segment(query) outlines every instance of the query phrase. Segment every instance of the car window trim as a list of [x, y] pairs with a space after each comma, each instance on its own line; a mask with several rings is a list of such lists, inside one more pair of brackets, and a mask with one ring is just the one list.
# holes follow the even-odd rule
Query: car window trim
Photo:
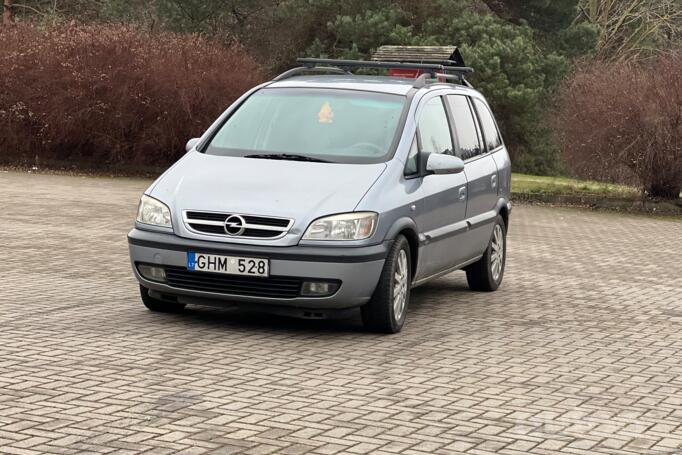
[[474, 106], [473, 101], [471, 96], [466, 96], [467, 101], [471, 115], [475, 125], [477, 137], [479, 142], [480, 153], [475, 156], [484, 155], [489, 153], [486, 146], [485, 142], [483, 138], [483, 131], [476, 112]]
[[445, 112], [446, 118], [447, 123], [451, 141], [451, 147], [452, 147], [450, 151], [453, 156], [457, 156], [456, 151], [460, 144], [457, 141], [456, 136], [453, 131], [454, 127], [454, 123], [451, 118], [448, 104], [445, 98], [445, 94], [442, 95], [438, 95]]
[[464, 160], [465, 165], [469, 163], [485, 157], [491, 156], [496, 153], [500, 151], [504, 148], [504, 144], [494, 149], [478, 155], [466, 160]]
[[396, 129], [396, 134], [390, 148], [389, 152], [386, 156], [386, 160], [382, 162], [386, 163], [394, 159], [401, 140], [404, 134], [405, 128], [412, 105], [413, 100], [417, 90], [413, 88], [405, 94], [405, 105]]
[[452, 95], [450, 94], [445, 94], [441, 96], [441, 102], [443, 103], [445, 110], [450, 132], [451, 140], [453, 148], [452, 152], [454, 156], [459, 157], [458, 152], [461, 148], [458, 137], [455, 130], [454, 122], [454, 118], [447, 97]]
[[489, 153], [488, 143], [484, 129], [481, 121], [480, 114], [473, 98], [472, 97], [470, 101], [473, 108], [474, 108], [474, 112], [478, 125], [480, 125], [480, 130], [481, 136], [483, 140], [483, 144], [482, 144], [486, 154]]

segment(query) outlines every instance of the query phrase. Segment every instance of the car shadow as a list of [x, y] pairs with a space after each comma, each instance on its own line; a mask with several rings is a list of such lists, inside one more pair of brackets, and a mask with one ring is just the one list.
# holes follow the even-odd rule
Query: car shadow
[[450, 274], [427, 283], [411, 290], [410, 308], [415, 309], [428, 304], [441, 303], [443, 299], [448, 299], [447, 305], [454, 303], [467, 303], [472, 293], [468, 286], [463, 274], [454, 272]]
[[[372, 335], [364, 329], [361, 318], [359, 308], [346, 317], [340, 318], [316, 319], [306, 319], [272, 313], [267, 311], [257, 311], [242, 307], [228, 304], [224, 307], [220, 307], [197, 305], [190, 305], [179, 315], [185, 323], [225, 328], [244, 329], [251, 331], [279, 331], [312, 334], [337, 333], [360, 333]], [[408, 309], [407, 324], [422, 316], [422, 309], [431, 306], [439, 307], [454, 304], [466, 304], [471, 294], [465, 280], [452, 274], [417, 287], [411, 291], [411, 300]]]
[[252, 331], [270, 331], [275, 330], [287, 332], [314, 333], [358, 333], [363, 331], [359, 309], [353, 317], [328, 319], [307, 319], [277, 314], [265, 311], [257, 311], [236, 307], [217, 307], [198, 305], [189, 305], [181, 314], [185, 322], [224, 328], [245, 329]]

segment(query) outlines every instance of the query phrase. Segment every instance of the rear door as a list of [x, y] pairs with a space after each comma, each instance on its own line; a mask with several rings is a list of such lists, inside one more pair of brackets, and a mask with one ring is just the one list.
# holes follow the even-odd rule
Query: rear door
[[[457, 143], [456, 154], [465, 161], [465, 172], [467, 183], [467, 200], [466, 217], [467, 231], [460, 246], [464, 260], [473, 259], [483, 254], [491, 234], [496, 213], [496, 206], [498, 198], [498, 173], [496, 163], [491, 154], [497, 146], [494, 137], [486, 137], [486, 129], [489, 125], [481, 121], [478, 112], [485, 108], [489, 117], [491, 117], [487, 108], [481, 101], [464, 95], [447, 95], [447, 104]], [[483, 104], [480, 108], [477, 103]], [[484, 120], [489, 123], [488, 119]]]

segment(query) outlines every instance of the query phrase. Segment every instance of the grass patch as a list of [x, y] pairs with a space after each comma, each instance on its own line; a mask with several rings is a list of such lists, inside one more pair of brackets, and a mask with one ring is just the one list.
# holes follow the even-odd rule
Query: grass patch
[[641, 197], [641, 193], [637, 188], [628, 186], [591, 181], [585, 181], [562, 177], [557, 177], [537, 176], [521, 174], [513, 174], [511, 190], [513, 194], [540, 195], [577, 195], [607, 197], [623, 199], [636, 199]]
[[643, 198], [638, 188], [631, 186], [579, 180], [563, 177], [554, 177], [512, 174], [512, 200], [519, 202], [536, 203], [557, 206], [576, 206], [612, 210], [623, 212], [636, 212], [680, 217], [682, 213], [682, 199], [672, 201]]

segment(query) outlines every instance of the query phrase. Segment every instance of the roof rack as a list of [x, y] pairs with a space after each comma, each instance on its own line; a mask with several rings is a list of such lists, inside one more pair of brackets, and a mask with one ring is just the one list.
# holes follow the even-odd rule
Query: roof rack
[[456, 73], [463, 74], [473, 73], [473, 68], [460, 66], [456, 66], [456, 62], [451, 60], [447, 60], [431, 63], [398, 62], [349, 60], [326, 59], [310, 58], [300, 58], [296, 61], [308, 68], [313, 68], [319, 65], [328, 65], [337, 67], [349, 71], [352, 69], [364, 68], [385, 69], [414, 69], [421, 70], [427, 73], [431, 73], [434, 77], [437, 72], [448, 74]]
[[[369, 61], [310, 58], [300, 58], [296, 61], [303, 66], [291, 69], [277, 76], [273, 81], [279, 81], [307, 72], [328, 72], [336, 74], [350, 74], [351, 70], [360, 68], [371, 69], [407, 69], [418, 70], [425, 73], [415, 80], [414, 87], [423, 87], [432, 79], [450, 79], [460, 84], [470, 86], [463, 76], [473, 72], [472, 68], [457, 65], [457, 61], [445, 60], [429, 63], [396, 62], [384, 61]], [[430, 79], [425, 76], [431, 75]]]

